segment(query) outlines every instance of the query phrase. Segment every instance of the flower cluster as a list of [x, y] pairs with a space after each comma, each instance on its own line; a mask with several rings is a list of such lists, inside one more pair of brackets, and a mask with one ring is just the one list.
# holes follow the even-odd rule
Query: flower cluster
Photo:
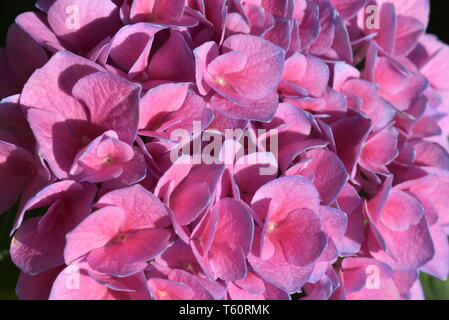
[[[23, 299], [419, 299], [423, 297], [418, 275], [421, 271], [445, 280], [449, 274], [449, 141], [449, 47], [425, 32], [430, 9], [428, 0], [37, 0], [38, 12], [21, 13], [8, 31], [6, 46], [0, 52], [0, 213], [19, 203], [9, 254], [21, 272], [17, 285], [17, 295]], [[207, 148], [205, 134], [220, 142], [218, 150]], [[211, 161], [197, 161], [198, 152]], [[188, 134], [179, 141], [179, 132]]]

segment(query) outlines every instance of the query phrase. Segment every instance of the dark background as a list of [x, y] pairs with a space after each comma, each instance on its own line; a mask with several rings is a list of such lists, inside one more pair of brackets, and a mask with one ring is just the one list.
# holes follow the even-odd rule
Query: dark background
[[429, 33], [433, 33], [437, 35], [443, 42], [449, 43], [449, 22], [448, 17], [449, 17], [448, 13], [449, 5], [447, 1], [437, 0], [431, 0], [431, 9], [430, 24], [428, 30]]
[[[0, 299], [12, 299], [16, 298], [14, 292], [15, 285], [18, 275], [18, 271], [11, 262], [9, 258], [8, 251], [10, 240], [8, 236], [14, 216], [15, 207], [9, 212], [0, 217]], [[9, 25], [13, 23], [16, 16], [22, 12], [36, 10], [34, 6], [35, 0], [0, 0], [0, 47], [4, 45], [6, 35]], [[437, 0], [431, 0], [431, 17], [428, 32], [436, 34], [444, 42], [449, 43], [449, 15], [445, 8], [449, 8], [447, 1]], [[422, 282], [426, 295], [427, 299], [449, 299], [449, 281], [443, 282], [422, 274]]]

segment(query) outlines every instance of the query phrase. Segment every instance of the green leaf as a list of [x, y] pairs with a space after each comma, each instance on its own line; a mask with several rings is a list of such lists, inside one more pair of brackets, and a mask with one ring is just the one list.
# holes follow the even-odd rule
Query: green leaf
[[449, 279], [445, 281], [440, 280], [427, 274], [421, 273], [420, 277], [426, 300], [449, 300]]

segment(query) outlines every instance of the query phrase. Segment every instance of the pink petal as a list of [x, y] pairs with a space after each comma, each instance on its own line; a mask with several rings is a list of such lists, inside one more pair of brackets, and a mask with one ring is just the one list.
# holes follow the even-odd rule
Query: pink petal
[[147, 229], [134, 232], [126, 235], [126, 239], [111, 243], [99, 248], [94, 249], [87, 254], [87, 261], [90, 267], [98, 272], [116, 276], [126, 276], [131, 275], [143, 270], [147, 266], [147, 261], [159, 254], [167, 247], [170, 234], [168, 231], [160, 229]]
[[190, 170], [190, 174], [176, 186], [170, 196], [169, 202], [169, 206], [174, 212], [177, 222], [183, 225], [189, 224], [198, 217], [209, 204], [215, 191], [216, 186], [219, 178], [222, 175], [224, 167], [221, 165], [196, 165]]
[[11, 68], [22, 81], [26, 81], [35, 70], [43, 66], [48, 60], [47, 54], [43, 48], [25, 32], [16, 24], [12, 24], [8, 31], [6, 42], [8, 62]]
[[[432, 259], [434, 255], [434, 249], [432, 241], [424, 215], [424, 210], [420, 203], [413, 197], [401, 191], [393, 190], [383, 210], [381, 218], [382, 225], [378, 225], [378, 229], [384, 240], [389, 254], [393, 257], [393, 260], [381, 251], [373, 249], [373, 255], [382, 261], [386, 261], [391, 265], [401, 269], [408, 269], [417, 268], [423, 265]], [[404, 215], [401, 219], [397, 219], [399, 208]], [[412, 256], [406, 253], [413, 247], [414, 253]]]
[[26, 32], [38, 43], [48, 50], [55, 52], [60, 50], [64, 50], [64, 46], [56, 36], [50, 28], [47, 22], [46, 16], [42, 13], [32, 12], [25, 12], [16, 17], [16, 23]]
[[21, 272], [17, 281], [16, 289], [16, 293], [18, 297], [22, 300], [48, 300], [53, 283], [55, 279], [62, 270], [62, 266], [45, 272], [34, 275], [30, 275], [26, 273]]
[[193, 51], [195, 58], [195, 71], [196, 83], [198, 88], [199, 94], [206, 95], [210, 89], [209, 85], [205, 81], [204, 77], [207, 71], [207, 67], [210, 63], [212, 61], [218, 56], [218, 48], [215, 42], [211, 41], [205, 43], [198, 47]]
[[88, 125], [86, 112], [81, 104], [72, 97], [71, 93], [74, 83], [87, 74], [99, 71], [98, 67], [87, 60], [66, 52], [59, 52], [53, 56], [45, 66], [34, 73], [25, 85], [19, 102], [27, 109], [27, 117], [40, 148], [39, 152], [48, 162], [53, 172], [59, 177], [66, 177], [74, 157], [83, 144], [83, 137], [90, 138], [91, 134], [97, 137], [100, 133], [98, 129]]
[[[190, 238], [192, 247], [193, 253], [202, 257], [206, 257], [210, 249], [216, 233], [218, 218], [218, 210], [211, 210], [205, 214], [200, 221], [193, 231]], [[211, 272], [210, 266], [205, 266], [204, 263], [205, 259], [199, 259], [199, 263], [204, 267], [205, 267], [207, 272]]]
[[393, 127], [389, 127], [376, 133], [371, 137], [368, 140], [364, 146], [362, 152], [360, 156], [360, 164], [366, 168], [366, 169], [384, 171], [385, 173], [385, 166], [391, 163], [398, 155], [397, 144], [398, 131]]
[[[342, 267], [344, 288], [346, 292], [346, 298], [352, 300], [382, 300], [384, 299], [395, 300], [399, 299], [400, 294], [392, 277], [393, 273], [392, 269], [387, 265], [370, 258], [345, 258]], [[375, 283], [368, 282], [368, 278], [371, 274], [371, 280], [373, 276], [378, 275], [379, 279], [378, 283], [380, 287], [376, 290], [367, 286], [367, 284], [374, 285]]]
[[[77, 182], [70, 180], [65, 180], [59, 182], [53, 183], [44, 187], [45, 188], [40, 189], [31, 197], [27, 201], [23, 206], [19, 212], [17, 216], [14, 224], [13, 231], [15, 231], [21, 224], [24, 218], [26, 211], [47, 206], [49, 206], [53, 203], [59, 200], [68, 199], [74, 200], [79, 196], [78, 192], [83, 192], [84, 189], [91, 190], [91, 192], [95, 192], [96, 190], [92, 191], [92, 187], [87, 187], [87, 185], [81, 184]], [[86, 206], [90, 207], [90, 203]]]
[[183, 0], [155, 0], [153, 10], [154, 14], [159, 18], [164, 21], [179, 21], [183, 15], [184, 11], [185, 1]]
[[322, 95], [329, 81], [329, 70], [326, 64], [318, 59], [311, 56], [306, 56], [299, 54], [294, 54], [286, 60], [284, 71], [282, 77], [283, 80], [294, 83], [294, 84], [304, 88], [313, 96], [318, 97]]
[[183, 283], [171, 280], [153, 278], [148, 280], [148, 284], [155, 297], [156, 300], [191, 300], [194, 296], [193, 290]]
[[449, 155], [447, 151], [443, 147], [436, 143], [429, 142], [424, 140], [417, 140], [415, 141], [411, 141], [415, 154], [415, 163], [419, 165], [435, 167], [440, 168], [445, 170], [449, 170]]
[[352, 254], [357, 252], [360, 250], [362, 242], [364, 238], [363, 218], [362, 208], [362, 200], [355, 189], [355, 188], [348, 184], [345, 185], [337, 200], [341, 210], [347, 214], [348, 224], [347, 230], [344, 237], [341, 242], [341, 250], [342, 254]]
[[120, 68], [129, 73], [131, 77], [138, 76], [145, 71], [148, 65], [148, 60], [155, 34], [164, 28], [163, 27], [145, 23], [138, 23], [136, 24], [126, 26], [119, 30], [111, 41], [111, 48], [109, 54], [113, 61], [117, 63]]
[[91, 185], [83, 185], [81, 190], [75, 193], [70, 194], [69, 192], [59, 199], [51, 204], [49, 208], [43, 216], [39, 217], [35, 217], [25, 220], [18, 230], [15, 233], [11, 245], [10, 251], [11, 257], [15, 264], [22, 270], [30, 274], [34, 274], [46, 271], [64, 264], [64, 258], [63, 254], [66, 241], [66, 234], [73, 230], [90, 212], [93, 199], [97, 191], [95, 187]]
[[173, 82], [193, 82], [195, 75], [195, 63], [194, 56], [190, 47], [181, 33], [172, 29], [169, 38], [152, 57], [147, 71], [151, 79], [156, 80], [165, 80]]
[[274, 92], [280, 79], [280, 71], [283, 67], [284, 52], [278, 47], [273, 45], [269, 42], [258, 37], [250, 35], [235, 35], [227, 38], [223, 44], [224, 49], [227, 52], [234, 50], [242, 52], [246, 54], [248, 58], [245, 68], [241, 71], [236, 73], [229, 73], [222, 74], [223, 79], [218, 84], [208, 80], [208, 84], [221, 94], [232, 99], [238, 99], [233, 102], [240, 103], [240, 99], [236, 95], [251, 100], [256, 100], [265, 98]]
[[248, 260], [250, 264], [254, 269], [255, 272], [261, 276], [264, 280], [289, 293], [291, 293], [299, 291], [303, 285], [307, 282], [309, 277], [312, 273], [313, 269], [313, 265], [309, 265], [302, 267], [293, 265], [287, 262], [283, 256], [281, 247], [277, 247], [274, 251], [275, 253], [271, 258], [264, 260], [252, 254], [249, 255]]
[[221, 113], [226, 116], [240, 120], [245, 120], [270, 121], [275, 113], [278, 106], [278, 96], [273, 94], [260, 100], [254, 101], [249, 100], [245, 102], [241, 101], [242, 105], [238, 105], [231, 102], [229, 100], [218, 95], [213, 95], [210, 103], [211, 103], [210, 107], [214, 110]]
[[[60, 272], [52, 286], [49, 298], [51, 300], [114, 300], [107, 287], [100, 284], [90, 277], [87, 272], [83, 270], [79, 271], [70, 266]], [[70, 286], [70, 280], [73, 276], [77, 277], [78, 283], [74, 281]], [[76, 271], [79, 275], [75, 274]], [[80, 287], [76, 289], [78, 285]]]
[[245, 52], [237, 51], [231, 51], [219, 56], [215, 59], [208, 65], [207, 70], [212, 76], [216, 75], [220, 76], [221, 74], [238, 72], [243, 70], [248, 62], [248, 56]]
[[123, 172], [122, 164], [130, 161], [134, 156], [134, 151], [130, 146], [117, 139], [117, 134], [113, 131], [109, 131], [104, 134], [93, 141], [74, 159], [74, 163], [70, 171], [70, 175], [77, 176], [77, 180], [95, 183], [102, 182], [118, 178]]
[[279, 244], [286, 262], [296, 266], [307, 266], [314, 262], [321, 254], [327, 245], [326, 236], [321, 227], [321, 222], [319, 216], [309, 209], [302, 208], [291, 211], [286, 214], [282, 213], [283, 219], [279, 219], [276, 215], [266, 222], [264, 231], [271, 241]]
[[349, 19], [356, 15], [365, 5], [367, 2], [367, 0], [331, 0], [332, 5], [337, 9], [342, 19]]
[[[92, 274], [90, 269], [86, 268], [85, 263], [76, 262], [62, 270], [53, 284], [49, 299], [52, 300], [131, 300], [135, 299], [140, 300], [149, 300], [148, 287], [144, 284], [139, 284], [139, 289], [130, 291], [114, 290], [96, 280]], [[142, 281], [137, 277], [143, 278], [141, 274], [140, 274], [117, 281], [140, 282]], [[135, 277], [136, 279], [129, 279]]]
[[446, 258], [449, 254], [449, 246], [446, 234], [442, 228], [437, 224], [431, 226], [430, 230], [435, 250], [435, 255], [432, 260], [431, 260], [419, 269], [422, 271], [432, 275], [441, 279], [447, 279], [449, 272], [449, 263]]
[[421, 68], [421, 73], [427, 77], [432, 85], [436, 88], [442, 90], [449, 90], [447, 74], [442, 70], [445, 70], [448, 59], [447, 58], [449, 55], [449, 49], [447, 46], [443, 46], [431, 59], [428, 59], [428, 62]]
[[[120, 140], [132, 145], [135, 139], [138, 125], [138, 102], [140, 91], [140, 87], [118, 77], [115, 77], [105, 73], [95, 73], [82, 78], [75, 85], [72, 92], [74, 97], [85, 103], [89, 111], [90, 117], [90, 121], [95, 125], [116, 131]], [[111, 100], [116, 102], [112, 105], [110, 104]]]
[[396, 41], [394, 53], [397, 55], [408, 55], [416, 46], [420, 37], [425, 33], [425, 26], [415, 18], [403, 17], [398, 17], [397, 23], [396, 36]]
[[29, 179], [29, 172], [34, 170], [33, 160], [30, 153], [24, 149], [15, 145], [0, 140], [0, 179], [3, 181], [10, 181], [1, 185], [0, 192], [2, 196], [0, 200], [0, 213], [2, 213], [9, 209], [17, 200], [23, 191]]
[[[194, 300], [212, 300], [214, 299], [213, 295], [209, 292], [208, 288], [205, 287], [199, 276], [192, 275], [192, 274], [182, 270], [175, 269], [171, 271], [169, 275], [169, 279], [183, 283], [189, 287], [193, 291], [194, 295], [191, 299]], [[205, 281], [209, 281], [206, 278]]]
[[97, 202], [97, 206], [101, 207], [108, 206], [118, 206], [124, 209], [126, 220], [122, 226], [123, 230], [137, 230], [151, 228], [159, 228], [167, 226], [169, 222], [166, 209], [159, 199], [150, 192], [139, 185], [134, 185], [132, 186], [112, 191], [102, 196]]
[[346, 213], [340, 210], [335, 209], [330, 207], [326, 207], [322, 206], [320, 209], [320, 212], [323, 228], [328, 237], [328, 241], [332, 241], [336, 247], [339, 253], [344, 251], [343, 239], [347, 231], [348, 222], [348, 218]]
[[100, 248], [105, 245], [118, 234], [121, 226], [125, 220], [125, 212], [118, 207], [109, 206], [96, 211], [90, 215], [72, 231], [67, 236], [67, 241], [64, 252], [65, 262], [69, 264], [78, 258], [84, 256], [92, 250], [98, 248]]
[[165, 112], [173, 112], [179, 110], [182, 106], [187, 96], [188, 88], [188, 84], [163, 84], [148, 91], [140, 100], [140, 113], [139, 128], [142, 129], [150, 127], [153, 127], [157, 116], [162, 114]]
[[414, 18], [421, 22], [424, 26], [428, 25], [430, 6], [429, 1], [425, 0], [376, 0], [381, 5], [386, 2], [393, 3], [397, 11], [398, 15], [413, 17]]
[[323, 204], [329, 205], [333, 203], [346, 183], [348, 178], [344, 165], [334, 152], [324, 149], [314, 149], [307, 152], [307, 157], [311, 159], [305, 167], [305, 170], [313, 172], [313, 183], [320, 194], [321, 198]]
[[274, 27], [269, 30], [265, 33], [264, 38], [270, 41], [274, 44], [277, 45], [286, 51], [287, 51], [290, 46], [291, 38], [292, 25], [293, 25], [292, 21], [286, 18], [278, 16], [273, 16], [274, 20]]
[[378, 33], [376, 40], [383, 49], [389, 54], [393, 53], [395, 46], [395, 39], [397, 24], [397, 20], [395, 6], [391, 3], [385, 3], [381, 5], [380, 14], [380, 18], [381, 28]]
[[251, 209], [241, 201], [225, 198], [218, 202], [212, 210], [217, 210], [218, 220], [215, 235], [209, 253], [209, 261], [212, 271], [216, 277], [230, 281], [237, 279], [242, 278], [246, 275], [246, 257], [249, 253], [251, 248], [253, 233], [253, 223]]
[[290, 176], [276, 179], [262, 186], [255, 194], [250, 205], [256, 213], [263, 219], [271, 216], [278, 212], [282, 212], [286, 215], [295, 209], [304, 208], [308, 208], [315, 212], [318, 211], [320, 201], [318, 192], [310, 181], [300, 176]]
[[[79, 0], [58, 0], [48, 9], [48, 21], [51, 27], [57, 36], [78, 50], [86, 48], [91, 48], [104, 38], [110, 33], [118, 29], [119, 25], [119, 20], [118, 9], [112, 1], [94, 0], [87, 1]], [[73, 15], [73, 20], [71, 25], [67, 19], [72, 17], [67, 15], [67, 11]], [[67, 10], [67, 8], [72, 8], [72, 10]]]
[[258, 190], [263, 185], [276, 177], [278, 171], [276, 159], [272, 153], [256, 152], [242, 157], [238, 159], [234, 166], [234, 177], [239, 187], [242, 192], [252, 193]]
[[343, 162], [349, 175], [353, 176], [355, 173], [355, 166], [360, 155], [362, 145], [366, 139], [370, 130], [371, 124], [369, 119], [353, 116], [355, 117], [349, 117], [339, 120], [332, 124], [332, 127], [337, 148], [337, 154]]

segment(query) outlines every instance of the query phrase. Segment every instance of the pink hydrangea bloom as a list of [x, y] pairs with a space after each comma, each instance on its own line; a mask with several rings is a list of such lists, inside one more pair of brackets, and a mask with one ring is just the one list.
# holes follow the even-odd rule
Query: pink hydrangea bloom
[[355, 299], [423, 299], [419, 271], [446, 280], [449, 275], [449, 199], [446, 193], [449, 187], [449, 47], [426, 32], [431, 8], [427, 0], [38, 0], [36, 12], [21, 13], [8, 31], [6, 45], [0, 52], [0, 214], [19, 204], [11, 236], [10, 258], [21, 271], [16, 292], [21, 299], [152, 299], [156, 300]]

